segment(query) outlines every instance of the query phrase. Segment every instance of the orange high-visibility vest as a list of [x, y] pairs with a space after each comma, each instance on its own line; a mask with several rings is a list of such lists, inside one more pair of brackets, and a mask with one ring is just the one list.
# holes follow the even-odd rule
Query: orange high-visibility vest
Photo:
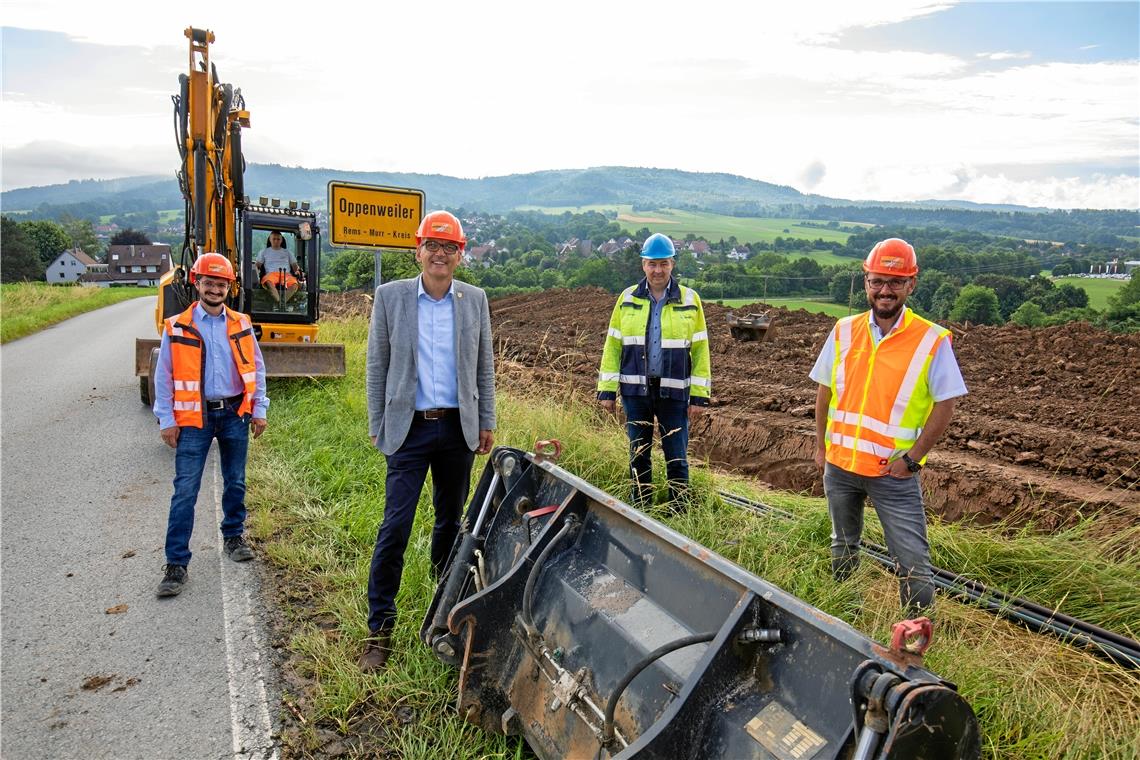
[[[176, 425], [201, 428], [204, 424], [203, 410], [206, 402], [203, 379], [206, 360], [202, 337], [193, 320], [194, 303], [182, 313], [165, 321], [164, 328], [168, 336], [171, 351], [173, 386], [173, 412]], [[227, 333], [234, 361], [244, 384], [243, 400], [236, 412], [239, 416], [251, 413], [256, 388], [255, 339], [249, 316], [225, 307]]]
[[850, 472], [873, 477], [879, 476], [883, 467], [909, 450], [919, 436], [934, 404], [928, 382], [930, 363], [941, 341], [949, 339], [949, 331], [905, 309], [901, 326], [875, 344], [872, 338], [869, 315], [865, 313], [842, 319], [835, 326], [833, 348], [835, 356], [832, 372], [827, 434], [825, 440], [827, 461]]

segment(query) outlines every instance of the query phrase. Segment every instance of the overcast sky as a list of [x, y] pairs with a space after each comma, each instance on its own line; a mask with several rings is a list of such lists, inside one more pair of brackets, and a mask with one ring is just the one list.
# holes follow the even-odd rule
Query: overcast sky
[[217, 33], [210, 54], [222, 80], [242, 89], [253, 120], [242, 142], [248, 161], [359, 171], [406, 171], [472, 177], [607, 165], [640, 166], [732, 173], [834, 197], [887, 200], [952, 199], [1058, 207], [1138, 208], [1140, 198], [1140, 3], [755, 2], [744, 0], [521, 2], [234, 2], [189, 6], [177, 3], [4, 0], [1, 136], [3, 189], [150, 173], [173, 174], [177, 165], [170, 97], [187, 65], [187, 42], [182, 32], [189, 22]]

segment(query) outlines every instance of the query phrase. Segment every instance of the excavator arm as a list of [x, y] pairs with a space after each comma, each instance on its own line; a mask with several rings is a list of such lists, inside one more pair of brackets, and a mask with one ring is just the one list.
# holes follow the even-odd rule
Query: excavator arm
[[[196, 257], [208, 252], [220, 253], [229, 259], [237, 276], [228, 305], [251, 315], [270, 377], [342, 376], [346, 373], [342, 344], [316, 344], [319, 295], [319, 229], [307, 203], [280, 206], [277, 199], [251, 206], [244, 195], [244, 160], [241, 139], [243, 128], [250, 127], [250, 116], [240, 89], [221, 82], [210, 58], [210, 45], [216, 40], [213, 31], [189, 27], [183, 31], [188, 41], [188, 72], [179, 76], [179, 92], [173, 96], [175, 140], [181, 163], [176, 175], [184, 201], [185, 232], [180, 250], [173, 258], [171, 270], [161, 277], [155, 313], [156, 332], [161, 332], [164, 319], [184, 311], [197, 297], [187, 275]], [[304, 305], [301, 310], [278, 314], [259, 314], [255, 295], [261, 289], [256, 270], [251, 263], [254, 229], [294, 232], [309, 257]], [[136, 340], [136, 374], [140, 379], [140, 394], [144, 403], [151, 404], [157, 339]]]

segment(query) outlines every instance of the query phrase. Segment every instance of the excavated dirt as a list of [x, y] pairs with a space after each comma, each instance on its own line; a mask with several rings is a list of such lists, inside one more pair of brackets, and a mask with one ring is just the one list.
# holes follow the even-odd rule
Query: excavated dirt
[[[950, 430], [931, 454], [923, 479], [929, 509], [948, 519], [988, 524], [1001, 520], [1056, 530], [1091, 515], [1105, 535], [1140, 522], [1140, 334], [1117, 335], [1078, 323], [1050, 328], [951, 326], [954, 345], [970, 394], [959, 402]], [[729, 308], [705, 303], [712, 352], [713, 402], [710, 412], [697, 421], [692, 432], [691, 453], [724, 468], [751, 475], [778, 488], [821, 494], [821, 482], [812, 462], [815, 385], [807, 375], [835, 319], [801, 310], [770, 309], [774, 326], [763, 342], [738, 342], [731, 338], [726, 321]], [[526, 371], [527, 378], [592, 397], [604, 335], [616, 297], [594, 287], [509, 297], [492, 302], [493, 331], [504, 378], [514, 369]], [[370, 314], [370, 299], [364, 294], [325, 296], [323, 310], [330, 315]]]

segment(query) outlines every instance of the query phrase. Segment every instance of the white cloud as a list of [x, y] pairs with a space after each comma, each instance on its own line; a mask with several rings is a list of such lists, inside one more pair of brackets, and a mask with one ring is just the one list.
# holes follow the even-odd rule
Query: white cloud
[[124, 145], [120, 149], [100, 150], [57, 140], [38, 140], [3, 152], [3, 180], [5, 189], [65, 183], [73, 179], [106, 179], [151, 174], [169, 175], [172, 183], [178, 162], [155, 146]]
[[983, 58], [994, 61], [1000, 61], [1018, 59], [1027, 59], [1031, 57], [1032, 53], [1028, 51], [1015, 52], [1005, 51], [1000, 52], [983, 52], [975, 54], [977, 58]]
[[[311, 5], [281, 0], [270, 14], [257, 4], [232, 4], [216, 21], [212, 58], [223, 79], [243, 88], [253, 117], [243, 142], [248, 160], [340, 169], [430, 172], [469, 177], [599, 165], [634, 165], [729, 172], [847, 198], [915, 199], [952, 192], [1038, 195], [1033, 184], [975, 168], [991, 164], [1120, 163], [1138, 152], [1137, 62], [1020, 65], [999, 71], [978, 71], [979, 60], [1023, 61], [1016, 34], [966, 58], [936, 52], [851, 50], [841, 47], [844, 30], [894, 23], [940, 12], [945, 4], [921, 2], [740, 4], [726, 0], [607, 3], [543, 6], [515, 1], [489, 6], [455, 2], [337, 6], [336, 14], [311, 15]], [[16, 27], [59, 30], [86, 40], [76, 61], [60, 61], [57, 70], [23, 71], [4, 49], [4, 102], [0, 121], [4, 152], [4, 188], [19, 186], [32, 151], [19, 152], [37, 140], [73, 144], [113, 166], [138, 165], [141, 173], [169, 173], [176, 162], [169, 97], [186, 65], [185, 7], [120, 1], [111, 14], [102, 6], [57, 0], [7, 0], [3, 23]], [[1106, 206], [1135, 205], [1129, 183], [1109, 174], [1062, 175], [1059, 186], [1069, 198], [1110, 198]]]

